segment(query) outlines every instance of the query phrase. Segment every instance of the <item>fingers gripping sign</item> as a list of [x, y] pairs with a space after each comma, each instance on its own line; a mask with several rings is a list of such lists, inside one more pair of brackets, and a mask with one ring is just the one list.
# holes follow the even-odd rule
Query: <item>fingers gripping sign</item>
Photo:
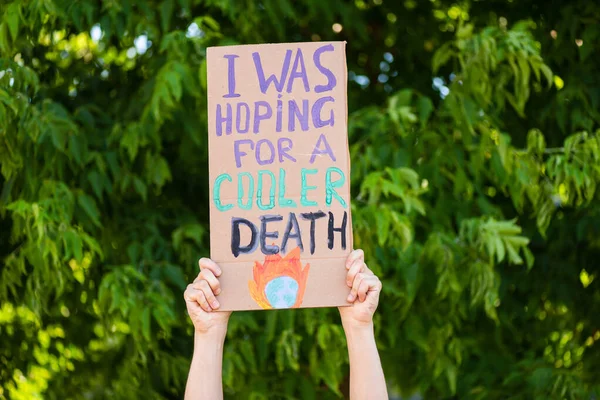
[[[350, 305], [339, 308], [346, 337], [350, 362], [350, 386], [351, 398], [388, 398], [385, 379], [374, 338], [373, 315], [377, 307], [382, 286], [380, 281], [368, 267], [364, 260], [364, 253], [360, 250], [355, 250], [349, 256], [346, 263], [346, 283], [350, 291], [347, 300]], [[219, 312], [218, 296], [221, 292], [219, 278], [222, 272], [219, 266], [212, 260], [203, 258], [199, 262], [200, 273], [186, 289], [184, 296], [189, 314], [195, 328], [194, 355], [186, 389], [186, 398], [223, 398], [221, 385], [222, 349], [225, 339], [230, 312]]]
[[215, 312], [221, 307], [217, 297], [221, 292], [220, 283], [218, 279], [222, 272], [219, 266], [213, 261], [207, 258], [201, 258], [199, 261], [200, 272], [193, 282], [187, 286], [184, 297], [189, 315], [197, 331], [205, 331], [215, 326], [223, 325], [226, 326], [230, 312]]
[[355, 250], [347, 257], [346, 267], [347, 271], [346, 280], [347, 284], [351, 289], [346, 301], [353, 304], [349, 307], [340, 307], [340, 312], [344, 323], [371, 323], [375, 311], [378, 305], [379, 297], [382, 287], [381, 281], [368, 267], [364, 260], [364, 252], [361, 250]]
[[350, 254], [346, 263], [346, 268], [348, 271], [346, 279], [346, 282], [349, 287], [352, 287], [357, 274], [365, 272], [367, 267], [364, 261], [364, 252], [361, 250], [356, 250]]
[[201, 305], [204, 310], [208, 312], [219, 308], [219, 303], [216, 298], [213, 290], [207, 280], [200, 279], [193, 284], [193, 289], [200, 290], [203, 295], [207, 305], [201, 304]]
[[203, 269], [200, 273], [194, 282], [200, 281], [201, 282], [203, 281], [207, 283], [212, 291], [215, 295], [219, 295], [221, 291], [220, 283], [216, 276], [220, 276], [220, 272], [216, 273], [209, 269]]
[[201, 272], [205, 270], [211, 271], [214, 275], [214, 276], [219, 277], [222, 273], [221, 269], [217, 263], [216, 263], [212, 260], [208, 258], [201, 258], [199, 261], [199, 267], [201, 271]]
[[197, 307], [201, 307], [203, 310], [207, 311], [208, 305], [205, 298], [204, 293], [200, 290], [194, 287], [194, 284], [189, 284], [186, 291], [184, 294], [184, 297], [188, 306], [191, 307], [195, 310], [197, 310]]

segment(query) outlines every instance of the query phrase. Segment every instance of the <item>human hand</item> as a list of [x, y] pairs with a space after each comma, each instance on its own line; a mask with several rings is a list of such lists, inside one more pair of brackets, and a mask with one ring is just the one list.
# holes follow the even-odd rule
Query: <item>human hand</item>
[[196, 333], [216, 332], [223, 335], [226, 333], [227, 325], [231, 312], [215, 312], [219, 309], [220, 305], [216, 297], [221, 293], [220, 283], [217, 278], [222, 272], [219, 266], [213, 260], [206, 258], [201, 258], [199, 261], [200, 272], [193, 283], [189, 284], [184, 294], [188, 313], [193, 323]]
[[348, 271], [346, 278], [346, 283], [352, 289], [346, 300], [353, 305], [343, 307], [339, 307], [341, 317], [344, 328], [348, 328], [372, 325], [373, 316], [378, 306], [379, 296], [382, 289], [382, 284], [378, 277], [369, 269], [365, 263], [363, 250], [358, 249], [353, 251], [348, 257], [346, 263], [346, 268]]

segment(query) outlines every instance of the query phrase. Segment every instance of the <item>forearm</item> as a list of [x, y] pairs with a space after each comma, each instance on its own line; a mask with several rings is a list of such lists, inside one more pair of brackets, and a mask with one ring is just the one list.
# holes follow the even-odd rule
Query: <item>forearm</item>
[[218, 332], [196, 333], [194, 339], [194, 352], [186, 386], [185, 400], [206, 399], [223, 399], [222, 378], [222, 367], [223, 351], [225, 336], [225, 332]]
[[373, 400], [388, 399], [387, 389], [385, 379], [376, 345], [374, 334], [373, 325], [352, 326], [344, 326], [348, 345], [350, 368], [350, 400], [375, 399]]

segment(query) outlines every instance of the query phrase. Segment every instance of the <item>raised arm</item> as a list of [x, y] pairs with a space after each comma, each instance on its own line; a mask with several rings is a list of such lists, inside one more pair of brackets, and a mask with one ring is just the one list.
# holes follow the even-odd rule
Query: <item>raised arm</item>
[[366, 265], [364, 259], [364, 251], [355, 249], [349, 256], [346, 263], [347, 275], [347, 283], [351, 290], [347, 300], [352, 305], [339, 308], [343, 326], [347, 338], [350, 366], [350, 400], [372, 400], [389, 399], [384, 375], [374, 336], [373, 315], [377, 308], [382, 285], [380, 281]]
[[199, 260], [200, 273], [192, 284], [188, 285], [184, 295], [188, 312], [195, 329], [193, 356], [187, 382], [185, 396], [185, 400], [200, 399], [223, 399], [222, 378], [222, 367], [223, 349], [230, 312], [215, 312], [220, 307], [217, 297], [220, 292], [219, 282], [217, 278], [221, 273], [219, 266], [210, 259], [203, 258]]

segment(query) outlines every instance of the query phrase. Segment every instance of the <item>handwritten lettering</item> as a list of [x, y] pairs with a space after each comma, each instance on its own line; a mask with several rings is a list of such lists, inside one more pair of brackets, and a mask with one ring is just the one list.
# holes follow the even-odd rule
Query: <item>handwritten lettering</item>
[[266, 255], [285, 253], [292, 247], [311, 254], [320, 251], [329, 251], [335, 248], [346, 249], [350, 234], [348, 188], [349, 183], [344, 168], [338, 164], [339, 141], [334, 141], [347, 116], [335, 114], [342, 108], [335, 100], [346, 101], [338, 87], [340, 76], [336, 76], [341, 58], [335, 53], [339, 47], [329, 44], [306, 47], [288, 45], [277, 52], [269, 51], [267, 46], [250, 51], [228, 50], [220, 59], [224, 81], [220, 81], [216, 103], [211, 109], [212, 140], [225, 143], [230, 148], [229, 159], [223, 158], [223, 163], [235, 163], [236, 173], [225, 166], [211, 183], [213, 208], [230, 218], [230, 251], [234, 258], [258, 251]]

